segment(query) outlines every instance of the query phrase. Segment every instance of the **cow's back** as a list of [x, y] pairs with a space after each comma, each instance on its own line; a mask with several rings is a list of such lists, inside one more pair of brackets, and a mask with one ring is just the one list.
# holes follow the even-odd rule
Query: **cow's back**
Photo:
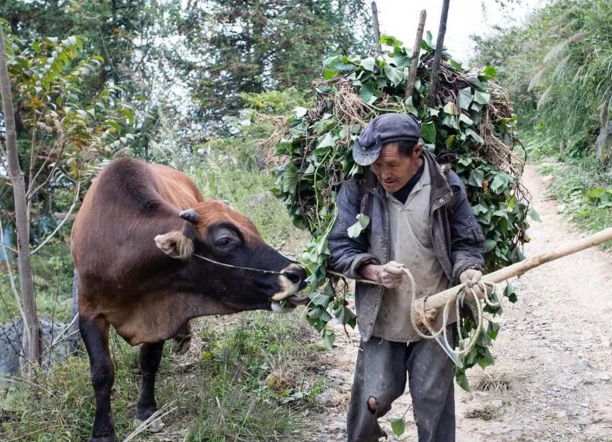
[[[155, 236], [172, 230], [180, 221], [178, 217], [179, 211], [193, 206], [203, 199], [195, 184], [187, 175], [165, 166], [149, 165], [141, 161], [129, 158], [121, 158], [105, 167], [93, 182], [76, 217], [72, 232], [72, 251], [79, 276], [80, 303], [103, 292], [108, 296], [116, 296], [125, 300], [126, 292], [146, 282], [147, 275], [157, 270], [150, 267], [163, 256], [154, 243]], [[96, 302], [104, 301], [98, 298]]]

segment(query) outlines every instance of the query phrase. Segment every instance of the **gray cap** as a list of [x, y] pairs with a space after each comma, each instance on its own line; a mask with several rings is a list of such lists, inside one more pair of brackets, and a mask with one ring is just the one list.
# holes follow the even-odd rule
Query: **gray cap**
[[384, 145], [388, 143], [400, 141], [410, 141], [417, 143], [420, 138], [420, 125], [417, 119], [413, 115], [390, 113], [381, 115], [373, 119], [365, 130], [360, 135], [353, 145], [353, 158], [356, 163], [362, 166], [369, 166], [377, 160]]

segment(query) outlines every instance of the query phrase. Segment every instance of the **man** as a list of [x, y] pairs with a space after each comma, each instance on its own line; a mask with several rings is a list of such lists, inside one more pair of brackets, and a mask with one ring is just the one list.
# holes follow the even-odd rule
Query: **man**
[[[420, 125], [412, 116], [400, 114], [385, 114], [375, 118], [359, 137], [353, 147], [353, 157], [356, 163], [365, 167], [365, 177], [360, 181], [349, 181], [342, 185], [337, 200], [339, 215], [329, 237], [330, 266], [353, 279], [369, 279], [382, 285], [356, 284], [356, 304], [361, 341], [347, 418], [348, 442], [371, 442], [387, 435], [379, 426], [378, 419], [390, 410], [393, 401], [404, 393], [407, 373], [420, 442], [455, 442], [455, 425], [453, 363], [434, 340], [423, 340], [415, 333], [410, 320], [412, 296], [402, 283], [404, 275], [402, 266], [409, 268], [416, 282], [416, 297], [430, 296], [462, 281], [474, 287], [484, 272], [484, 236], [473, 214], [460, 178], [453, 172], [440, 167], [432, 154], [424, 150], [420, 138]], [[356, 222], [356, 216], [361, 213], [371, 218], [367, 229], [354, 239], [348, 236], [347, 229]]]

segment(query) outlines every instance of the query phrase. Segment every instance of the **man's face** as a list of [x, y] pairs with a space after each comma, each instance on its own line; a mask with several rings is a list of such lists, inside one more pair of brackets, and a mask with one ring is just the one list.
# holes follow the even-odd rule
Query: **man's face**
[[384, 145], [380, 155], [376, 162], [371, 165], [372, 170], [385, 190], [391, 193], [398, 191], [413, 177], [422, 163], [421, 155], [423, 147], [420, 143], [415, 146], [412, 151], [410, 156], [401, 155], [398, 143], [389, 143]]

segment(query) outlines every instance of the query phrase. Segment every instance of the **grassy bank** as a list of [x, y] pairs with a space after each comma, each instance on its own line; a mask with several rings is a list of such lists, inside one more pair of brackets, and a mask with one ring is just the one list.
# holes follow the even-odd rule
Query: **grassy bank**
[[[187, 356], [176, 356], [166, 347], [157, 383], [158, 404], [170, 413], [164, 420], [167, 426], [159, 435], [142, 434], [135, 440], [166, 441], [254, 441], [309, 440], [300, 416], [302, 411], [310, 406], [314, 397], [325, 384], [317, 376], [316, 352], [319, 348], [311, 330], [299, 317], [304, 312], [300, 310], [287, 315], [277, 315], [265, 312], [253, 312], [222, 318], [201, 318], [196, 324], [195, 342]], [[88, 363], [85, 355], [78, 354], [47, 373], [40, 373], [33, 384], [16, 380], [5, 384], [0, 403], [0, 441], [20, 440], [46, 442], [86, 440], [90, 433], [94, 412], [94, 398], [90, 384]], [[138, 392], [138, 349], [131, 348], [115, 336], [112, 340], [112, 353], [117, 368], [112, 403], [118, 435], [121, 441], [134, 429], [133, 422]]]
[[[557, 199], [559, 203], [559, 211], [578, 226], [582, 230], [589, 233], [593, 233], [612, 226], [612, 175], [598, 162], [593, 157], [578, 158], [553, 152], [546, 146], [546, 141], [539, 141], [533, 140], [528, 143], [531, 161], [537, 165], [540, 174], [546, 182], [548, 196]], [[612, 244], [606, 243], [602, 248], [612, 248]]]

